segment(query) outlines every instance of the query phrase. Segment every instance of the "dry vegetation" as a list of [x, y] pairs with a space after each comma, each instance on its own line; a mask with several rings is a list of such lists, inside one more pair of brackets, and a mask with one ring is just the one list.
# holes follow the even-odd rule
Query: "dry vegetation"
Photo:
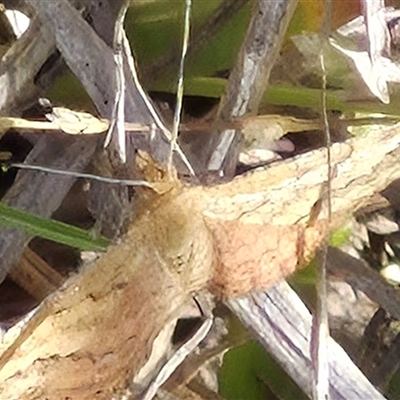
[[[147, 398], [160, 387], [163, 366], [168, 364], [166, 378], [176, 369], [167, 362], [176, 359], [176, 348], [170, 342], [177, 319], [202, 317], [203, 325], [197, 333], [189, 332], [184, 339], [186, 348], [204, 338], [203, 346], [192, 352], [157, 394], [158, 398], [220, 398], [206, 382], [199, 383], [198, 370], [228, 348], [249, 338], [246, 332], [233, 339], [223, 330], [237, 317], [309, 397], [313, 391], [312, 361], [310, 356], [311, 314], [285, 279], [312, 261], [319, 249], [325, 247], [330, 233], [348, 223], [356, 211], [365, 218], [380, 209], [398, 210], [397, 191], [400, 125], [396, 122], [354, 137], [347, 134], [346, 123], [334, 112], [328, 115], [332, 131], [330, 191], [331, 217], [327, 215], [327, 155], [318, 110], [270, 106], [270, 115], [256, 117], [274, 65], [283, 61], [279, 54], [287, 27], [298, 4], [294, 1], [256, 2], [243, 45], [229, 76], [226, 94], [218, 108], [197, 119], [189, 116], [181, 130], [180, 143], [197, 176], [190, 176], [180, 153], [175, 151], [173, 174], [168, 167], [170, 133], [155, 116], [153, 106], [133, 76], [128, 48], [123, 51], [126, 88], [125, 109], [128, 163], [120, 162], [115, 137], [107, 149], [103, 149], [104, 133], [113, 114], [116, 86], [113, 28], [124, 1], [75, 0], [3, 2], [20, 9], [32, 18], [28, 32], [10, 45], [2, 60], [0, 72], [0, 116], [25, 119], [0, 119], [4, 135], [0, 144], [13, 153], [12, 160], [59, 169], [148, 182], [152, 187], [132, 187], [43, 172], [22, 170], [16, 175], [4, 175], [3, 203], [46, 218], [52, 217], [108, 237], [112, 243], [104, 253], [83, 253], [30, 236], [25, 231], [2, 227], [0, 233], [1, 324], [0, 363], [0, 399], [98, 399]], [[336, 293], [340, 307], [331, 310], [333, 339], [329, 338], [330, 398], [380, 399], [397, 367], [397, 361], [382, 363], [389, 351], [398, 354], [397, 337], [385, 342], [385, 349], [370, 361], [353, 349], [380, 330], [372, 327], [363, 337], [363, 330], [379, 306], [394, 319], [400, 318], [399, 293], [364, 262], [336, 248], [327, 249], [327, 274], [338, 283], [330, 283], [329, 299]], [[33, 126], [31, 106], [67, 65], [91, 99], [99, 117], [78, 122], [90, 125], [91, 135], [68, 135], [71, 125], [54, 122]], [[260, 168], [237, 167], [244, 146], [288, 145], [288, 137], [296, 146], [298, 152]], [[380, 236], [372, 229], [369, 234], [378, 248], [370, 252], [369, 264], [381, 262], [388, 243], [394, 248], [396, 229], [385, 230], [380, 222]], [[362, 302], [360, 317], [346, 309], [341, 292], [350, 286], [357, 291]], [[233, 7], [223, 1], [214, 16], [233, 13], [248, 3], [244, 1]], [[357, 364], [363, 367], [363, 374], [335, 340], [339, 340]], [[167, 122], [170, 111], [159, 107], [160, 118]], [[386, 314], [377, 326], [389, 325]], [[308, 298], [308, 307], [313, 310], [316, 303]]]

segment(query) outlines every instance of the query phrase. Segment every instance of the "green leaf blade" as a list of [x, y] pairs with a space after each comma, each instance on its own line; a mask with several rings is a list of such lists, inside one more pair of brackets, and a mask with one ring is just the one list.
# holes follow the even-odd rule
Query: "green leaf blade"
[[37, 236], [62, 244], [77, 248], [83, 251], [104, 251], [110, 243], [105, 237], [93, 238], [89, 232], [69, 224], [53, 220], [41, 218], [30, 213], [12, 208], [0, 202], [0, 225], [22, 230], [30, 235]]

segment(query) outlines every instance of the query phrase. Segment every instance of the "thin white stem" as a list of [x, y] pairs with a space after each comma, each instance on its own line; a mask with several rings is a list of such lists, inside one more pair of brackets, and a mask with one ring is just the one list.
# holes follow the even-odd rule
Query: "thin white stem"
[[178, 131], [180, 124], [182, 109], [184, 86], [184, 69], [188, 46], [190, 30], [190, 23], [191, 7], [192, 3], [191, 0], [186, 0], [183, 38], [182, 45], [182, 49], [179, 68], [178, 75], [177, 93], [176, 98], [176, 104], [173, 125], [171, 137], [171, 145], [170, 150], [169, 161], [168, 165], [171, 172], [172, 169], [173, 161], [173, 154], [177, 146]]
[[[132, 75], [132, 78], [139, 93], [148, 109], [156, 125], [161, 131], [168, 140], [171, 141], [172, 137], [171, 133], [161, 120], [157, 112], [152, 105], [148, 98], [146, 93], [141, 85], [136, 71], [134, 58], [127, 38], [125, 32], [123, 32], [123, 44], [125, 53], [127, 57], [128, 64]], [[186, 156], [177, 144], [175, 150], [187, 168], [191, 175], [195, 175], [194, 170]]]
[[[314, 400], [325, 400], [329, 399], [329, 361], [328, 359], [329, 327], [327, 305], [327, 294], [326, 263], [328, 243], [325, 243], [321, 251], [321, 258], [318, 269], [317, 288], [317, 304], [316, 313], [313, 319], [310, 348], [311, 346], [311, 357], [314, 368], [314, 391], [313, 396]], [[326, 72], [324, 56], [321, 49], [320, 58], [320, 63], [322, 74], [322, 95], [321, 100], [324, 129], [326, 141], [327, 167], [327, 175], [326, 192], [322, 195], [327, 198], [321, 200], [327, 203], [328, 217], [328, 222], [330, 225], [332, 212], [331, 195], [331, 181], [332, 177], [331, 154], [331, 138], [327, 113], [326, 102]]]
[[213, 323], [213, 317], [208, 316], [198, 330], [194, 333], [192, 337], [185, 342], [162, 367], [155, 379], [149, 386], [141, 398], [141, 400], [149, 400], [153, 399], [157, 392], [157, 391], [162, 385], [183, 362], [188, 355], [191, 354], [207, 335], [210, 331]]
[[125, 80], [124, 69], [123, 52], [124, 32], [123, 25], [128, 7], [128, 3], [125, 1], [120, 11], [115, 25], [114, 40], [114, 59], [116, 67], [116, 95], [110, 126], [105, 140], [104, 147], [109, 146], [114, 130], [116, 128], [118, 153], [122, 162], [126, 163], [126, 145], [125, 122]]

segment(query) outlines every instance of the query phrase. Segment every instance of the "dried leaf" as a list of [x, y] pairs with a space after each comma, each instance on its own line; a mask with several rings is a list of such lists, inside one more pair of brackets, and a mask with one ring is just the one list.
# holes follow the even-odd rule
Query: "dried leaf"
[[337, 30], [343, 37], [357, 40], [355, 46], [357, 50], [348, 49], [339, 44], [338, 37], [329, 39], [331, 45], [353, 61], [355, 66], [361, 77], [373, 95], [379, 98], [383, 103], [388, 104], [390, 100], [388, 86], [388, 82], [400, 82], [400, 65], [389, 58], [390, 52], [390, 38], [387, 23], [391, 19], [400, 17], [399, 10], [394, 10], [391, 8], [380, 8], [377, 10], [367, 11], [369, 18], [366, 25], [362, 17], [358, 17]]
[[107, 131], [109, 126], [109, 122], [105, 120], [97, 118], [90, 114], [90, 113], [74, 111], [63, 107], [53, 107], [51, 113], [46, 114], [47, 119], [55, 124], [56, 124], [61, 131], [68, 134], [95, 134]]

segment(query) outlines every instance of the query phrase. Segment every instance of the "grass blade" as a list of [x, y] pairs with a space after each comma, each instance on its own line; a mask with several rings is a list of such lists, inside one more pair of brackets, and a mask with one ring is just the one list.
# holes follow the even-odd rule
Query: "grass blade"
[[87, 231], [74, 226], [50, 219], [45, 219], [23, 211], [12, 208], [0, 202], [0, 225], [2, 225], [22, 230], [30, 235], [37, 236], [86, 251], [102, 251], [106, 249], [109, 244], [108, 240], [103, 237], [95, 238]]

